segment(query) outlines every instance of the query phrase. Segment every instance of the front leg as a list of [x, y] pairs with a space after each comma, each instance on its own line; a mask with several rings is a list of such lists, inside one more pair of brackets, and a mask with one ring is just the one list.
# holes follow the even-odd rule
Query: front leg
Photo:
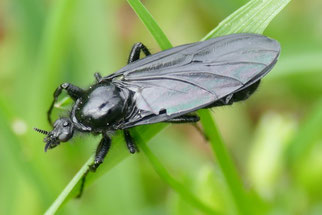
[[52, 126], [51, 114], [55, 103], [56, 103], [59, 96], [62, 92], [63, 90], [67, 90], [66, 91], [71, 98], [75, 101], [76, 100], [83, 95], [84, 91], [84, 90], [80, 88], [69, 83], [64, 83], [57, 87], [53, 95], [54, 98], [48, 111], [47, 112], [47, 117], [48, 121]]
[[140, 52], [143, 51], [146, 56], [151, 55], [150, 51], [149, 51], [145, 45], [140, 42], [136, 43], [135, 43], [132, 48], [128, 59], [128, 64], [133, 62], [139, 59], [140, 59]]
[[97, 147], [96, 152], [94, 163], [91, 165], [90, 166], [90, 170], [94, 172], [96, 171], [96, 170], [103, 161], [106, 155], [110, 148], [111, 144], [111, 139], [105, 134], [103, 134], [103, 136], [100, 142]]
[[86, 180], [87, 174], [88, 176], [89, 171], [95, 172], [96, 170], [103, 161], [106, 155], [110, 148], [111, 144], [111, 140], [107, 135], [103, 134], [103, 136], [100, 142], [97, 147], [95, 156], [94, 163], [90, 165], [88, 169], [84, 174], [82, 177], [82, 179], [79, 192], [76, 198], [80, 198], [81, 197], [84, 190]]

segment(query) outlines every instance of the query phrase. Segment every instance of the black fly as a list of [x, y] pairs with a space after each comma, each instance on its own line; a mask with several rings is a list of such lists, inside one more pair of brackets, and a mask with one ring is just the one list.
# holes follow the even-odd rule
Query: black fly
[[[45, 146], [45, 151], [71, 139], [75, 131], [82, 132], [88, 132], [103, 135], [97, 148], [95, 160], [90, 169], [95, 170], [103, 161], [110, 147], [111, 141], [109, 133], [116, 130], [123, 130], [126, 143], [130, 153], [135, 153], [136, 148], [128, 129], [135, 126], [161, 122], [182, 123], [199, 121], [199, 116], [191, 113], [199, 109], [220, 106], [247, 99], [257, 88], [262, 77], [270, 71], [277, 61], [280, 51], [280, 46], [278, 42], [264, 36], [255, 34], [233, 34], [203, 41], [179, 46], [151, 55], [148, 49], [141, 43], [136, 43], [131, 50], [127, 65], [111, 75], [102, 77], [99, 73], [95, 73], [96, 83], [85, 90], [66, 82], [59, 86], [54, 93], [54, 99], [48, 111], [48, 120], [52, 125], [51, 113], [55, 103], [64, 89], [75, 102], [69, 117], [63, 117], [56, 120], [50, 132], [35, 128], [38, 132], [48, 135], [44, 138]], [[146, 58], [140, 59], [141, 50], [145, 53]]]

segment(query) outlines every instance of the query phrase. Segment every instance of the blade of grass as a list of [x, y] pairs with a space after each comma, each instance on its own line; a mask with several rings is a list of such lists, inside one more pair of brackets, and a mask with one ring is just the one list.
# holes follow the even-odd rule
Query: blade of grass
[[[243, 32], [252, 33], [262, 33], [270, 22], [291, 0], [252, 0], [236, 11], [219, 24], [219, 25], [206, 35], [202, 40], [206, 40], [213, 37], [226, 35], [234, 33], [239, 33]], [[199, 113], [201, 117], [201, 122], [206, 134], [209, 138], [213, 152], [216, 156], [219, 165], [222, 171], [239, 213], [244, 214], [250, 214], [252, 206], [249, 203], [240, 178], [235, 167], [235, 166], [226, 149], [213, 119], [209, 110], [200, 110]]]
[[242, 214], [251, 214], [249, 210], [249, 204], [240, 178], [238, 174], [235, 166], [224, 144], [219, 131], [216, 126], [215, 122], [210, 111], [204, 109], [198, 111], [201, 119], [201, 123], [203, 128], [206, 135], [209, 140], [212, 150], [218, 162], [218, 164], [224, 176], [226, 182], [228, 186], [234, 200], [235, 205], [238, 211]]
[[73, 178], [64, 189], [61, 193], [51, 205], [47, 210], [45, 213], [45, 215], [54, 215], [60, 206], [62, 206], [62, 205], [69, 194], [80, 180], [81, 180], [82, 176], [85, 174], [88, 169], [88, 165], [90, 165], [94, 160], [94, 155], [92, 155], [86, 162]]
[[226, 35], [229, 34], [246, 32], [247, 33], [257, 33], [261, 34], [272, 20], [291, 0], [252, 0], [237, 10], [224, 20], [215, 28], [206, 35], [202, 40], [206, 40], [213, 37]]
[[[140, 138], [142, 142], [140, 142], [142, 150], [149, 159], [151, 163], [155, 170], [166, 183], [170, 185], [181, 197], [195, 207], [208, 214], [216, 214], [212, 209], [205, 205], [193, 194], [186, 188], [173, 178], [166, 170], [158, 160], [152, 153], [145, 144], [141, 138]], [[166, 36], [150, 14], [142, 4], [139, 0], [128, 0], [128, 1], [134, 10], [143, 22], [154, 38], [158, 43], [162, 50], [173, 47]]]
[[148, 147], [146, 144], [146, 142], [140, 134], [136, 134], [136, 137], [140, 137], [138, 139], [138, 145], [139, 147], [144, 153], [159, 176], [174, 190], [181, 196], [181, 198], [185, 200], [185, 201], [201, 211], [207, 214], [219, 214], [219, 212], [213, 211], [215, 210], [209, 207], [209, 206], [205, 204], [183, 185], [178, 181], [170, 175], [170, 174], [158, 159], [152, 152]]
[[128, 2], [133, 9], [144, 24], [157, 42], [162, 50], [168, 49], [172, 47], [171, 43], [163, 32], [150, 13], [139, 0], [128, 0]]
[[[224, 173], [225, 179], [229, 187], [233, 197], [236, 206], [238, 210], [241, 214], [247, 214], [248, 210], [246, 209], [248, 208], [245, 202], [245, 197], [243, 187], [233, 163], [231, 158], [230, 158], [220, 137], [218, 131], [214, 122], [209, 121], [204, 121], [203, 118], [211, 118], [210, 112], [205, 110], [202, 114], [201, 119], [202, 119], [203, 127], [208, 126], [206, 127], [211, 128], [216, 131], [217, 135], [208, 135], [213, 149], [214, 154], [216, 155], [219, 165]], [[145, 22], [146, 28], [151, 29], [148, 25], [155, 22], [154, 20], [150, 20]], [[162, 175], [166, 182], [171, 182], [171, 179], [166, 179], [166, 175]], [[135, 12], [141, 12], [138, 8]], [[160, 170], [157, 168], [154, 169], [158, 172]], [[160, 38], [154, 38], [159, 42], [158, 39]], [[156, 167], [155, 165], [152, 166]]]
[[[123, 160], [131, 154], [128, 151], [125, 146], [123, 136], [118, 133], [113, 138], [110, 150], [109, 151], [109, 156], [106, 157], [104, 161], [104, 165], [101, 165], [99, 169], [94, 173], [89, 172], [86, 179], [85, 189], [98, 178], [107, 172], [118, 164]], [[53, 214], [65, 203], [70, 199], [76, 196], [79, 192], [81, 181], [82, 176], [85, 172], [89, 164], [93, 161], [94, 153], [86, 162], [76, 174], [70, 183], [66, 186], [46, 212], [47, 215]], [[145, 137], [145, 140], [148, 141], [153, 138], [153, 137], [167, 126], [166, 124], [161, 124], [157, 124], [135, 128], [136, 132], [135, 133], [138, 133]], [[136, 139], [137, 137], [134, 133], [133, 138]]]
[[[172, 46], [168, 39], [154, 20], [150, 13], [146, 9], [142, 4], [142, 3], [136, 0], [129, 0], [129, 3], [136, 12], [140, 14], [140, 20], [150, 20], [143, 23], [148, 27], [152, 35], [157, 37], [159, 39], [156, 39], [161, 48], [164, 49], [171, 48]], [[61, 205], [69, 199], [78, 194], [78, 190], [80, 185], [80, 180], [78, 172], [72, 180], [74, 182], [70, 182], [54, 202], [48, 210], [50, 213], [54, 213]], [[113, 167], [126, 157], [129, 153], [117, 153], [117, 154], [110, 152], [110, 154], [115, 154], [115, 157], [109, 156], [105, 161], [105, 163], [109, 163], [99, 170], [96, 174], [88, 174], [87, 179], [86, 185], [89, 185], [94, 179], [98, 178], [101, 174], [99, 173], [104, 173]], [[161, 124], [155, 126], [143, 127], [138, 128], [140, 134], [145, 134], [146, 138], [150, 136], [151, 138], [167, 126]], [[118, 137], [114, 137], [112, 146], [116, 146], [124, 140]], [[81, 167], [80, 171], [82, 171], [88, 167], [88, 162], [91, 158]], [[110, 162], [107, 160], [112, 160]]]

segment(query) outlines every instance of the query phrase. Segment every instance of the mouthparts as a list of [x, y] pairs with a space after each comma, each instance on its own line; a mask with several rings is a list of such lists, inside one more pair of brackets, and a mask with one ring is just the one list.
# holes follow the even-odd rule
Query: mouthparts
[[46, 144], [44, 149], [45, 153], [48, 149], [51, 149], [55, 147], [60, 144], [60, 143], [57, 138], [58, 137], [54, 137], [51, 133], [51, 132], [37, 128], [34, 128], [34, 130], [42, 134], [47, 135], [44, 139], [44, 141]]
[[48, 149], [51, 149], [55, 147], [60, 144], [60, 143], [57, 138], [51, 137], [46, 137], [44, 140], [44, 141], [46, 144], [44, 149], [45, 153]]

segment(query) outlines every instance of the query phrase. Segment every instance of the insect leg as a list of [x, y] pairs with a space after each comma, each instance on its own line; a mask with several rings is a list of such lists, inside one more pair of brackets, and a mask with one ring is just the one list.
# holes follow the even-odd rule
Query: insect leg
[[102, 79], [102, 77], [100, 73], [96, 72], [95, 74], [94, 72], [94, 76], [95, 78], [97, 83], [99, 83]]
[[79, 192], [76, 196], [76, 198], [80, 198], [82, 195], [84, 190], [87, 174], [88, 176], [89, 170], [89, 168], [83, 175], [81, 180], [81, 184], [80, 187]]
[[96, 152], [94, 163], [89, 167], [91, 171], [95, 172], [96, 170], [103, 161], [107, 153], [108, 152], [111, 145], [111, 140], [107, 135], [103, 134], [103, 137], [97, 147]]
[[195, 123], [199, 121], [200, 119], [201, 118], [197, 115], [183, 115], [172, 119], [170, 119], [164, 122], [173, 123]]
[[89, 166], [88, 170], [86, 171], [82, 177], [82, 179], [79, 192], [76, 198], [80, 198], [81, 197], [84, 190], [86, 180], [87, 174], [88, 176], [89, 171], [95, 172], [96, 170], [103, 161], [106, 155], [109, 150], [111, 144], [111, 140], [107, 135], [103, 134], [103, 137], [97, 147], [96, 152], [95, 159], [93, 164]]
[[151, 55], [150, 51], [147, 48], [147, 47], [140, 42], [136, 43], [135, 43], [132, 48], [128, 59], [128, 63], [134, 62], [135, 61], [139, 59], [140, 59], [140, 52], [143, 51], [146, 56]]
[[48, 111], [47, 112], [47, 117], [48, 121], [52, 126], [51, 114], [55, 103], [56, 103], [59, 96], [61, 94], [63, 90], [66, 90], [68, 94], [73, 100], [77, 100], [83, 93], [84, 91], [80, 88], [69, 83], [64, 83], [57, 87], [53, 95], [54, 98]]
[[128, 150], [129, 148], [130, 153], [134, 154], [134, 153], [138, 151], [138, 150], [133, 140], [133, 139], [130, 134], [129, 130], [124, 130], [123, 133], [124, 131], [124, 136], [127, 146]]
[[202, 137], [203, 135], [204, 140], [207, 141], [209, 140], [208, 136], [206, 135], [201, 127], [202, 126], [200, 126], [196, 123], [193, 124], [193, 125], [199, 133]]
[[200, 119], [201, 118], [197, 115], [184, 115], [182, 116], [181, 116], [165, 121], [166, 122], [178, 124], [181, 123], [193, 123], [192, 125], [194, 126], [199, 133], [203, 136], [206, 141], [208, 140], [208, 138], [204, 133], [200, 127], [199, 127], [197, 123]]

